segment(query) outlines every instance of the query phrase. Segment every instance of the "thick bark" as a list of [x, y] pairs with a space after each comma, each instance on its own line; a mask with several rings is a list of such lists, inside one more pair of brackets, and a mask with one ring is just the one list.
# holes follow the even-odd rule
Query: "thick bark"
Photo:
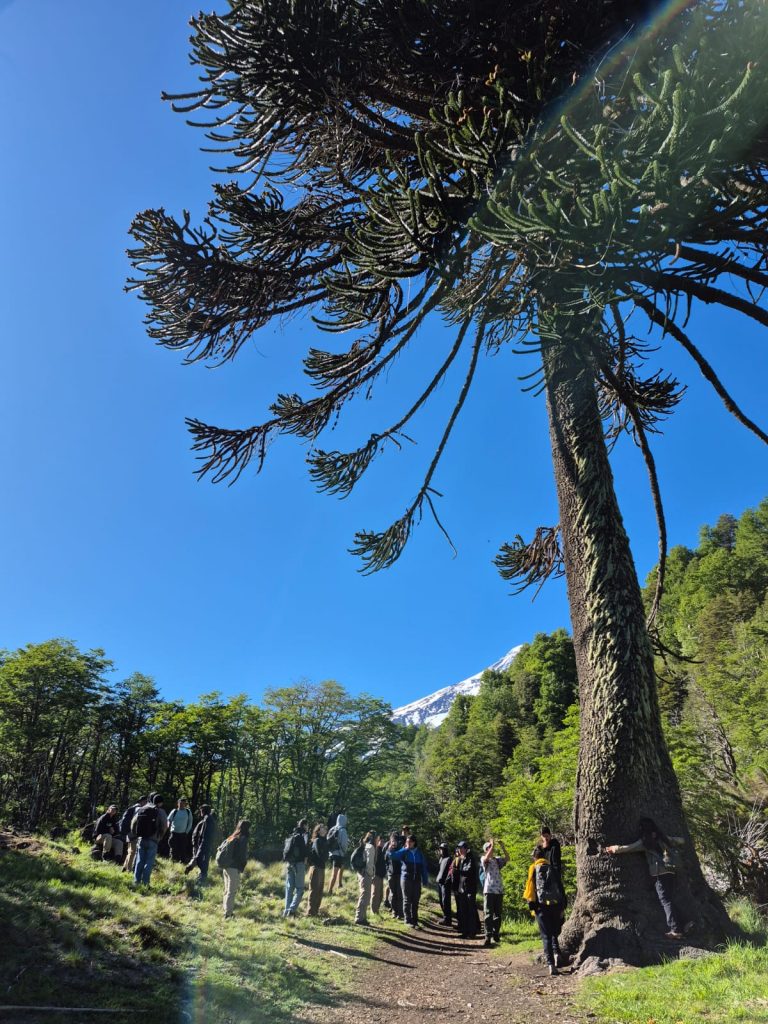
[[707, 945], [720, 941], [732, 929], [721, 903], [705, 882], [686, 825], [679, 789], [662, 732], [651, 650], [638, 581], [616, 496], [596, 399], [594, 376], [589, 361], [563, 331], [561, 340], [542, 343], [551, 438], [567, 584], [580, 689], [581, 736], [574, 820], [578, 895], [561, 942], [581, 962], [588, 956], [615, 957], [636, 965], [655, 961], [661, 955], [674, 955], [675, 945], [664, 939], [665, 923], [643, 854], [611, 856], [601, 853], [604, 845], [631, 842], [639, 837], [638, 818], [651, 816], [667, 834], [684, 837], [683, 868], [678, 875], [676, 900], [685, 919], [697, 922], [690, 944]]

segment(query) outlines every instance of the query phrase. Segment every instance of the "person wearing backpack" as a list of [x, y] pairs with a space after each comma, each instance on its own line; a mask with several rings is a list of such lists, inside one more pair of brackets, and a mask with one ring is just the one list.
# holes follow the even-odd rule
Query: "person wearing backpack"
[[328, 843], [329, 859], [332, 865], [332, 871], [328, 892], [329, 896], [337, 884], [340, 890], [342, 886], [345, 857], [349, 846], [349, 838], [347, 830], [347, 816], [342, 812], [337, 815], [336, 823], [329, 831], [327, 837]]
[[384, 855], [387, 875], [389, 908], [392, 915], [395, 919], [404, 920], [401, 871], [401, 863], [397, 860], [393, 860], [392, 854], [401, 849], [400, 837], [398, 833], [393, 830], [390, 834]]
[[327, 828], [321, 821], [313, 829], [307, 861], [309, 865], [308, 886], [308, 904], [306, 916], [311, 917], [318, 916], [324, 888], [325, 867], [328, 853]]
[[222, 870], [224, 886], [223, 893], [223, 910], [225, 919], [231, 918], [233, 914], [235, 895], [239, 888], [242, 874], [247, 864], [250, 823], [246, 820], [240, 820], [232, 834], [221, 844], [216, 854], [216, 864]]
[[499, 841], [501, 856], [494, 856], [495, 842], [491, 839], [483, 845], [483, 855], [480, 860], [481, 870], [479, 879], [481, 883], [484, 900], [484, 925], [485, 937], [484, 946], [489, 947], [495, 942], [499, 943], [503, 900], [503, 883], [501, 873], [501, 868], [508, 863], [509, 858], [503, 842]]
[[297, 909], [302, 897], [305, 885], [305, 863], [308, 845], [307, 838], [307, 819], [300, 819], [291, 834], [284, 842], [283, 860], [286, 864], [285, 897], [284, 918], [295, 917]]
[[130, 806], [124, 811], [119, 823], [119, 827], [126, 849], [125, 858], [122, 865], [122, 872], [129, 871], [133, 873], [135, 865], [138, 838], [133, 830], [132, 823], [139, 810], [148, 803], [147, 796], [141, 796], [136, 803]]
[[137, 851], [134, 872], [134, 886], [142, 884], [149, 887], [152, 871], [157, 855], [159, 843], [167, 830], [167, 816], [163, 808], [163, 798], [159, 795], [154, 795], [153, 800], [139, 809], [132, 822], [132, 829], [137, 837]]
[[529, 869], [523, 897], [536, 920], [542, 940], [545, 961], [551, 976], [557, 975], [560, 955], [558, 940], [565, 914], [566, 900], [559, 871], [546, 857], [541, 855], [541, 850], [537, 847], [534, 852], [535, 858]]
[[169, 813], [168, 822], [170, 831], [169, 838], [170, 855], [174, 863], [188, 863], [192, 854], [192, 833], [194, 824], [192, 811], [188, 808], [188, 801], [184, 798], [179, 798], [176, 807]]
[[403, 911], [405, 922], [411, 928], [420, 928], [419, 921], [419, 907], [422, 889], [422, 885], [428, 885], [428, 870], [425, 856], [418, 847], [417, 838], [410, 831], [407, 835], [404, 848], [391, 852], [391, 860], [400, 864], [400, 878], [403, 897]]
[[192, 833], [192, 858], [183, 870], [187, 876], [196, 866], [199, 870], [199, 882], [203, 884], [206, 882], [211, 853], [215, 842], [217, 827], [216, 817], [210, 805], [202, 804], [198, 811], [200, 818]]
[[383, 843], [383, 838], [380, 834], [376, 834], [374, 838], [375, 855], [374, 876], [372, 881], [370, 907], [372, 913], [378, 915], [379, 913], [384, 893], [384, 885], [387, 874], [387, 868]]
[[675, 848], [684, 846], [684, 838], [675, 836], [666, 836], [651, 818], [644, 817], [639, 820], [640, 838], [633, 843], [626, 845], [612, 845], [604, 847], [604, 852], [612, 855], [639, 852], [644, 852], [657, 895], [665, 915], [667, 926], [666, 938], [678, 941], [694, 927], [693, 920], [683, 924], [683, 919], [679, 910], [674, 901], [675, 878], [678, 866], [678, 858]]
[[376, 849], [374, 843], [374, 835], [373, 831], [368, 831], [361, 839], [359, 844], [352, 853], [350, 860], [350, 866], [358, 875], [359, 894], [354, 921], [356, 925], [367, 925], [367, 909], [370, 902], [372, 885], [375, 874]]
[[439, 923], [448, 926], [452, 925], [452, 895], [453, 891], [452, 882], [453, 859], [450, 844], [444, 842], [439, 845], [439, 860], [436, 881], [438, 887], [439, 901], [442, 913], [442, 917]]
[[479, 916], [476, 901], [476, 897], [478, 886], [478, 869], [476, 860], [467, 840], [463, 840], [457, 846], [457, 857], [453, 867], [453, 880], [456, 899], [458, 927], [461, 938], [475, 938], [480, 926]]

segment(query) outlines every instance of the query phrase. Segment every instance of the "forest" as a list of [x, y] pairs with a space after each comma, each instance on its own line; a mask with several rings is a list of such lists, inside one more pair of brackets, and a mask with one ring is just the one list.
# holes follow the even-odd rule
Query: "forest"
[[[112, 801], [123, 807], [150, 789], [164, 793], [167, 802], [184, 795], [194, 803], [212, 802], [226, 827], [242, 816], [253, 822], [254, 855], [270, 860], [299, 816], [324, 817], [335, 803], [346, 807], [353, 833], [411, 823], [428, 849], [443, 838], [479, 843], [490, 834], [503, 838], [512, 856], [507, 871], [507, 911], [519, 912], [523, 878], [540, 824], [547, 823], [563, 840], [567, 883], [573, 884], [572, 815], [579, 739], [578, 688], [573, 647], [566, 630], [534, 636], [505, 673], [485, 672], [477, 697], [459, 697], [439, 729], [396, 725], [386, 702], [365, 694], [351, 695], [337, 681], [300, 682], [266, 691], [259, 705], [243, 694], [228, 699], [214, 691], [189, 704], [165, 700], [151, 677], [137, 673], [114, 683], [112, 665], [103, 650], [81, 651], [69, 640], [53, 639], [2, 653], [0, 664], [0, 822], [35, 831], [82, 826]], [[691, 830], [710, 883], [723, 893], [747, 895], [759, 903], [768, 903], [768, 592], [768, 498], [737, 517], [727, 513], [701, 530], [697, 549], [678, 546], [669, 551], [666, 586], [656, 629], [656, 668], [665, 729]], [[652, 570], [643, 596], [651, 604], [656, 575]]]

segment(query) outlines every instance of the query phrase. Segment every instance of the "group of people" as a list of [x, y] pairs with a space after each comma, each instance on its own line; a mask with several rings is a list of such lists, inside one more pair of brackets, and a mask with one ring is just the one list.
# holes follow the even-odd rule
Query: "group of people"
[[111, 859], [122, 865], [122, 870], [133, 874], [134, 885], [149, 887], [153, 868], [159, 852], [166, 853], [175, 863], [182, 863], [186, 874], [197, 868], [202, 882], [206, 879], [217, 829], [216, 819], [210, 805], [202, 803], [197, 813], [197, 823], [186, 798], [180, 798], [170, 813], [166, 812], [163, 796], [156, 793], [150, 793], [129, 806], [121, 815], [116, 805], [111, 804], [95, 823], [93, 831], [94, 850], [104, 859]]
[[[308, 888], [306, 917], [318, 917], [325, 890], [326, 871], [331, 873], [327, 893], [342, 889], [346, 865], [357, 875], [358, 895], [353, 924], [367, 926], [369, 913], [377, 915], [383, 908], [410, 927], [418, 930], [421, 895], [428, 882], [428, 860], [409, 825], [385, 835], [368, 830], [353, 847], [350, 841], [345, 813], [337, 806], [326, 821], [317, 822], [310, 831], [308, 819], [301, 818], [284, 842], [285, 881], [284, 918], [296, 917], [304, 892]], [[132, 871], [134, 886], [148, 886], [158, 852], [165, 847], [172, 861], [183, 864], [185, 875], [197, 868], [201, 882], [206, 880], [218, 830], [211, 805], [201, 804], [196, 821], [186, 799], [181, 797], [168, 815], [161, 795], [153, 793], [136, 801], [119, 816], [117, 805], [110, 805], [93, 826], [94, 850], [122, 864], [122, 871]], [[461, 939], [473, 939], [482, 931], [476, 896], [482, 893], [484, 946], [499, 943], [504, 889], [501, 870], [510, 860], [503, 842], [489, 839], [478, 858], [467, 841], [438, 844], [437, 886], [442, 926], [456, 926]], [[561, 845], [545, 825], [532, 854], [523, 897], [536, 921], [550, 975], [569, 960], [561, 952], [558, 939], [565, 917], [567, 902], [563, 884]], [[667, 837], [651, 818], [640, 819], [640, 838], [631, 844], [605, 846], [602, 851], [609, 855], [643, 852], [668, 925], [667, 938], [680, 940], [694, 925], [684, 921], [674, 901], [674, 884], [681, 837]], [[250, 825], [243, 819], [216, 850], [216, 863], [224, 875], [223, 912], [230, 918], [249, 850]]]

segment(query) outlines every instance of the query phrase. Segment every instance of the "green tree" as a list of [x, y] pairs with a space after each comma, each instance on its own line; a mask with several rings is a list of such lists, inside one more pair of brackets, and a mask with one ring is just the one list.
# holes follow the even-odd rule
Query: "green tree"
[[[766, 23], [761, 3], [705, 0], [687, 7], [650, 39], [626, 39], [645, 7], [627, 2], [539, 3], [524, 10], [495, 0], [438, 3], [392, 0], [339, 5], [335, 0], [231, 0], [229, 12], [194, 19], [192, 46], [203, 84], [176, 105], [210, 115], [209, 135], [232, 155], [229, 182], [219, 185], [203, 227], [155, 209], [134, 221], [136, 284], [149, 304], [149, 335], [191, 360], [231, 359], [258, 328], [277, 316], [314, 307], [324, 328], [355, 333], [347, 351], [310, 350], [304, 362], [316, 396], [279, 395], [266, 421], [243, 429], [222, 429], [191, 420], [194, 445], [214, 480], [238, 476], [251, 461], [260, 468], [272, 437], [289, 433], [311, 443], [310, 472], [321, 489], [345, 496], [381, 450], [398, 445], [409, 423], [455, 364], [464, 360], [465, 377], [439, 444], [407, 509], [389, 528], [359, 531], [354, 547], [367, 573], [393, 564], [425, 511], [437, 519], [435, 473], [483, 355], [515, 340], [538, 339], [561, 522], [502, 548], [498, 566], [511, 579], [534, 584], [565, 566], [579, 676], [582, 748], [575, 822], [580, 893], [565, 937], [570, 947], [601, 953], [608, 934], [613, 953], [642, 960], [641, 928], [628, 927], [623, 892], [641, 890], [640, 867], [593, 856], [601, 843], [631, 837], [639, 813], [654, 812], [669, 831], [687, 834], [680, 795], [663, 738], [649, 642], [637, 580], [617, 503], [605, 441], [628, 432], [643, 452], [659, 517], [662, 583], [666, 534], [649, 436], [682, 397], [677, 382], [645, 368], [646, 346], [628, 321], [633, 312], [688, 353], [734, 415], [764, 441], [768, 436], [745, 416], [686, 332], [683, 306], [717, 303], [766, 324], [768, 316], [748, 288], [768, 283], [760, 257], [766, 238], [763, 126], [752, 115], [768, 84]], [[352, 452], [322, 450], [317, 437], [355, 395], [368, 395], [430, 314], [440, 314], [455, 334], [411, 407]], [[721, 938], [728, 921], [689, 854], [683, 900], [695, 906], [705, 932]], [[659, 911], [648, 893], [639, 916], [654, 919]], [[597, 64], [596, 88], [577, 88]], [[736, 283], [730, 292], [720, 286], [728, 273]]]
[[78, 793], [78, 781], [87, 764], [91, 769], [88, 791], [91, 800], [87, 812], [93, 814], [100, 791], [101, 765], [99, 759], [105, 673], [112, 667], [100, 649], [81, 653], [71, 641], [57, 639], [38, 644], [32, 644], [4, 656], [0, 671], [0, 802], [8, 808], [13, 819], [33, 830], [45, 819], [63, 820], [78, 807], [70, 798]]

